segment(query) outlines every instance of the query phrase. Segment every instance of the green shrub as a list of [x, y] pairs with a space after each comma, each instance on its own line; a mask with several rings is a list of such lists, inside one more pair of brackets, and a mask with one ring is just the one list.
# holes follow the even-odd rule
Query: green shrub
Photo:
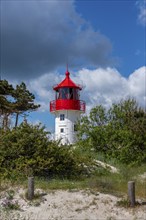
[[87, 146], [96, 151], [96, 153], [104, 154], [107, 158], [116, 158], [122, 163], [134, 165], [135, 164], [141, 164], [146, 162], [146, 113], [143, 109], [139, 107], [135, 100], [130, 98], [126, 100], [122, 100], [118, 103], [112, 104], [111, 109], [106, 109], [100, 105], [95, 107], [90, 110], [89, 116], [83, 116], [78, 123], [78, 133], [79, 145], [87, 147]]
[[35, 125], [35, 126], [27, 124], [22, 124], [15, 129], [8, 131], [4, 132], [1, 136], [0, 149], [0, 175], [7, 178], [10, 177], [15, 179], [18, 175], [21, 176], [29, 176], [33, 175], [38, 176], [58, 176], [63, 178], [68, 177], [78, 176], [85, 170], [84, 166], [80, 166], [85, 162], [85, 159], [79, 157], [75, 150], [70, 147], [66, 146], [58, 146], [57, 142], [49, 140], [49, 133], [45, 131], [45, 128], [40, 125]]

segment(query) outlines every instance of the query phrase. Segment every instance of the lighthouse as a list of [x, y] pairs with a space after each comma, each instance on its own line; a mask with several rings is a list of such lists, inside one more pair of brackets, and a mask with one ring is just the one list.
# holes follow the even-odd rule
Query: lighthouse
[[63, 144], [71, 144], [75, 143], [76, 139], [76, 123], [77, 121], [80, 117], [82, 113], [85, 113], [85, 109], [86, 105], [84, 101], [80, 100], [80, 91], [82, 90], [82, 86], [75, 83], [71, 80], [69, 71], [67, 70], [65, 74], [65, 78], [62, 82], [52, 88], [56, 92], [55, 96], [55, 100], [51, 101], [50, 104], [50, 112], [54, 114], [55, 116], [55, 140], [60, 140], [62, 145]]

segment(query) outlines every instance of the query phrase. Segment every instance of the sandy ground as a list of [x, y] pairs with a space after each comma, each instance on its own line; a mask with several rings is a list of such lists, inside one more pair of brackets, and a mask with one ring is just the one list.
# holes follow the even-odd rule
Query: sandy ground
[[[97, 192], [91, 192], [91, 190], [77, 190], [65, 191], [59, 190], [47, 192], [45, 195], [41, 190], [38, 194], [39, 194], [38, 198], [31, 202], [25, 199], [24, 190], [20, 189], [17, 189], [17, 192], [14, 197], [12, 201], [16, 202], [20, 205], [21, 211], [4, 211], [2, 207], [0, 210], [0, 220], [60, 220], [146, 220], [146, 203], [141, 205], [134, 208], [123, 208], [117, 206], [117, 201], [122, 199], [114, 196]], [[0, 198], [0, 203], [1, 208], [5, 199], [4, 193]]]

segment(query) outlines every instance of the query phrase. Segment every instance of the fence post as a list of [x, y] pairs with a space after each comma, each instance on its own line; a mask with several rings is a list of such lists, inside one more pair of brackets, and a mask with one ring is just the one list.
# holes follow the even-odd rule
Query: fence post
[[34, 198], [34, 177], [28, 177], [28, 199], [31, 200]]
[[134, 207], [135, 205], [135, 182], [133, 181], [129, 181], [128, 184], [128, 197], [131, 207]]

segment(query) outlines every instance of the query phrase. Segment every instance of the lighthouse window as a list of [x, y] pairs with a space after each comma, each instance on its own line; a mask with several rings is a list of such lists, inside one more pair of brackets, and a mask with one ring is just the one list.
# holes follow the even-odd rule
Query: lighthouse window
[[64, 128], [61, 128], [60, 131], [62, 133], [64, 133]]
[[60, 114], [60, 121], [64, 121], [65, 119], [65, 115], [64, 114]]
[[66, 93], [67, 95], [68, 88], [60, 88], [59, 90], [59, 94], [58, 99], [67, 99]]
[[73, 99], [74, 93], [73, 95], [73, 90], [75, 89], [71, 88], [60, 88], [56, 93], [56, 99], [61, 99], [65, 100], [68, 99]]
[[79, 95], [80, 97], [79, 93], [79, 90], [78, 89], [74, 89], [74, 98], [75, 100], [79, 100]]
[[73, 99], [73, 89], [71, 88], [69, 88], [69, 99]]
[[56, 92], [56, 100], [59, 99], [59, 94], [60, 96], [58, 89]]

